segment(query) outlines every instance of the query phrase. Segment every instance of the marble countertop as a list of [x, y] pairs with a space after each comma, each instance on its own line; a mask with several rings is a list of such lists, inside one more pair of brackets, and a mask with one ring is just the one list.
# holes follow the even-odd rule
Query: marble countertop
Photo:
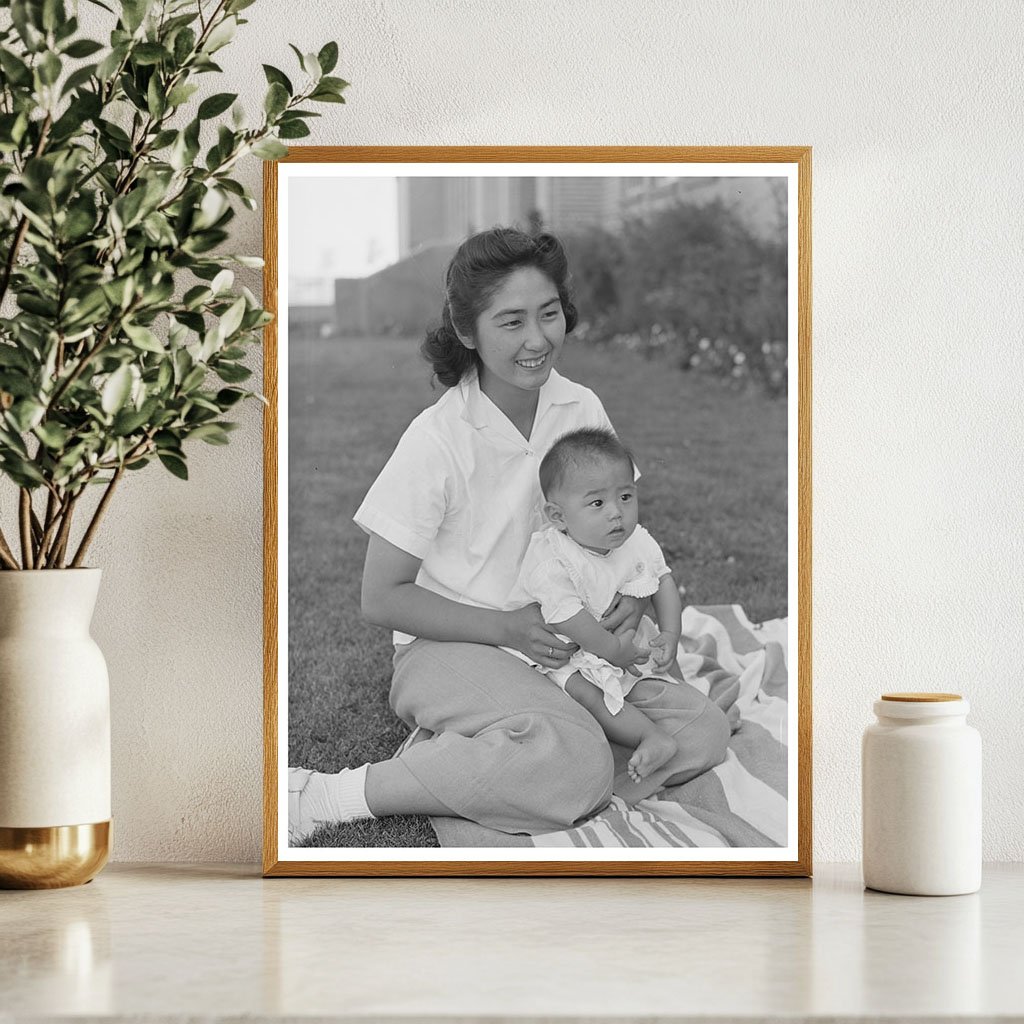
[[821, 865], [814, 880], [700, 879], [265, 879], [250, 865], [110, 865], [92, 884], [74, 889], [0, 893], [0, 1022], [75, 1015], [164, 1020], [240, 1018], [275, 1020], [294, 1017], [395, 1018], [548, 1018], [701, 1020], [743, 1017], [924, 1019], [929, 1017], [1024, 1018], [1024, 865], [988, 865], [980, 894], [946, 898], [901, 897], [863, 891], [858, 865]]

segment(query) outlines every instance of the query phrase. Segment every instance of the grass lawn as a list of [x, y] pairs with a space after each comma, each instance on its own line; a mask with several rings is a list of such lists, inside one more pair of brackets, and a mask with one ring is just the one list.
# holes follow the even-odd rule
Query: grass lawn
[[[293, 343], [289, 364], [289, 763], [329, 771], [389, 757], [407, 733], [387, 706], [391, 653], [390, 634], [360, 621], [359, 596], [366, 537], [350, 518], [409, 421], [443, 392], [429, 387], [429, 367], [418, 357], [418, 341], [390, 339], [320, 339]], [[723, 383], [618, 349], [589, 347], [568, 342], [559, 368], [567, 377], [595, 389], [641, 470], [640, 518], [661, 545], [679, 583], [686, 587], [684, 604], [742, 604], [753, 622], [787, 615], [786, 402], [731, 391]], [[319, 830], [311, 846], [437, 846], [426, 818], [402, 818]]]

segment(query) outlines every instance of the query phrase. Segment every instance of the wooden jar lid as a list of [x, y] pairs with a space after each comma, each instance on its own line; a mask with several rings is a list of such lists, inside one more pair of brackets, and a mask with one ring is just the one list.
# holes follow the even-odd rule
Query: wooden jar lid
[[881, 695], [881, 700], [886, 701], [914, 703], [959, 701], [963, 699], [959, 694], [935, 692], [931, 693], [923, 692], [910, 692], [906, 693], [890, 693]]

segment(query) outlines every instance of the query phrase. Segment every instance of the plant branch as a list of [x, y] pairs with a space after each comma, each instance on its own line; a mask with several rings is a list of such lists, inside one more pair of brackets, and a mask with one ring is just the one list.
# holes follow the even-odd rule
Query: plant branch
[[60, 518], [61, 525], [58, 534], [46, 563], [46, 568], [61, 568], [64, 553], [66, 549], [74, 509], [81, 490], [69, 499]]
[[[51, 492], [48, 501], [47, 515], [45, 521], [45, 530], [37, 552], [36, 561], [37, 565], [45, 565], [52, 551], [51, 547], [57, 534], [61, 521], [60, 514], [63, 510], [63, 503]], [[51, 502], [53, 507], [51, 512]]]
[[[23, 216], [18, 223], [17, 229], [5, 262], [2, 279], [0, 279], [0, 304], [4, 300], [19, 250], [27, 233], [28, 221], [27, 217]], [[34, 158], [40, 156], [44, 149], [49, 136], [50, 128], [52, 124], [52, 114], [48, 111], [40, 129], [40, 135], [33, 153]]]
[[0, 530], [0, 561], [9, 569], [19, 570], [20, 568], [3, 534], [2, 530]]
[[31, 516], [32, 512], [30, 491], [22, 486], [20, 490], [20, 505], [19, 512], [20, 534], [22, 553], [22, 567], [28, 571], [34, 568], [33, 552], [31, 540]]
[[111, 321], [92, 348], [81, 356], [74, 369], [61, 383], [47, 403], [46, 416], [54, 409], [57, 403], [74, 381], [78, 379], [95, 356], [107, 343], [120, 323], [137, 308], [140, 300], [136, 297], [122, 313]]
[[37, 544], [41, 541], [44, 531], [41, 523], [34, 509], [30, 510], [31, 531], [34, 542]]
[[81, 566], [87, 550], [90, 545], [117, 486], [125, 470], [122, 464], [117, 470], [109, 482], [89, 524], [71, 564], [71, 568], [77, 568]]

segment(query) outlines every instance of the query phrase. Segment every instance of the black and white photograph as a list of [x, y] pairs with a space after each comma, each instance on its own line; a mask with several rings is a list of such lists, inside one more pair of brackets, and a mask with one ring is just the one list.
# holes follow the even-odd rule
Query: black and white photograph
[[810, 599], [801, 589], [811, 524], [801, 521], [800, 381], [802, 293], [798, 263], [799, 149], [774, 159], [485, 162], [367, 160], [295, 150], [273, 169], [277, 290], [276, 442], [270, 532], [276, 547], [276, 663], [268, 665], [278, 713], [268, 745], [277, 763], [268, 773], [274, 873], [430, 873], [808, 874], [810, 820], [797, 797], [809, 784], [809, 702], [802, 658]]

